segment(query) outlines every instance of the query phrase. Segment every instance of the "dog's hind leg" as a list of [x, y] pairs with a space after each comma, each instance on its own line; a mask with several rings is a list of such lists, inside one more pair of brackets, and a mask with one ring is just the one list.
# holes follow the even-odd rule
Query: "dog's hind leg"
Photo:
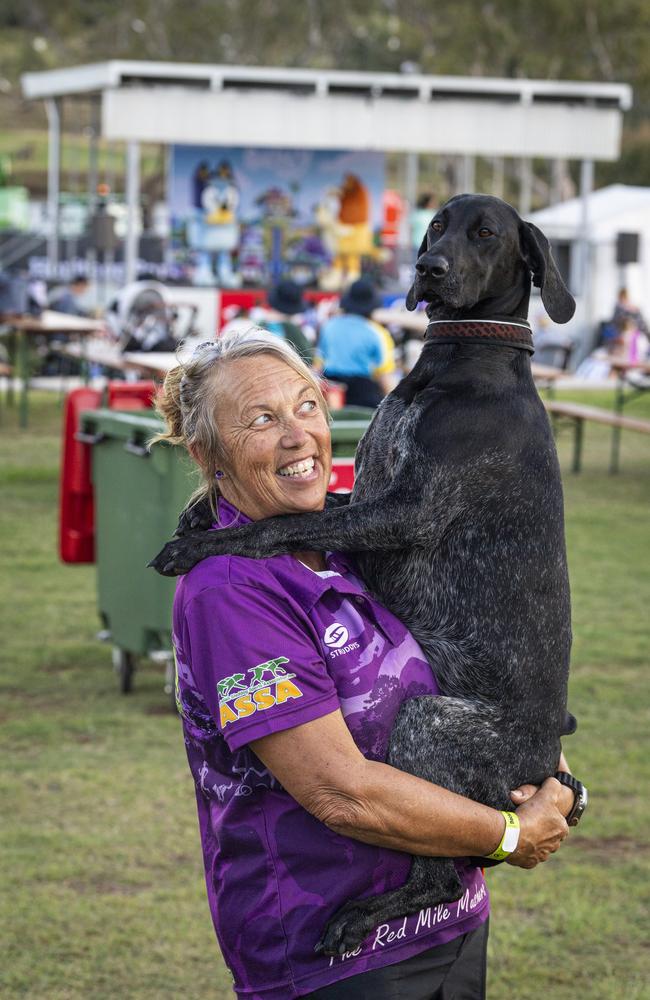
[[452, 861], [447, 859], [426, 857], [415, 857], [406, 884], [400, 888], [379, 896], [349, 902], [329, 921], [316, 950], [329, 955], [337, 955], [354, 950], [368, 935], [372, 930], [392, 919], [414, 913], [443, 901], [450, 902], [460, 899], [462, 892], [462, 885]]
[[[493, 707], [459, 698], [424, 696], [407, 700], [400, 709], [391, 734], [388, 763], [401, 770], [498, 809], [512, 808], [509, 789], [521, 783], [513, 778], [525, 766], [544, 769], [543, 755], [552, 758], [552, 739], [539, 749], [540, 759], [527, 764], [531, 752], [529, 740], [521, 743], [515, 726], [506, 726]], [[452, 860], [443, 858], [416, 856], [408, 879], [403, 887], [380, 896], [350, 902], [329, 921], [321, 942], [323, 950], [330, 954], [340, 954], [354, 949], [373, 929], [391, 919], [443, 903], [451, 903], [462, 896], [461, 883]], [[545, 775], [555, 769], [550, 763]], [[476, 859], [477, 866], [484, 863], [482, 859]]]
[[423, 696], [407, 700], [401, 707], [392, 729], [388, 754], [388, 763], [401, 770], [497, 809], [506, 809], [511, 804], [509, 780], [518, 752], [515, 741], [500, 718], [496, 708], [474, 701], [453, 697]]

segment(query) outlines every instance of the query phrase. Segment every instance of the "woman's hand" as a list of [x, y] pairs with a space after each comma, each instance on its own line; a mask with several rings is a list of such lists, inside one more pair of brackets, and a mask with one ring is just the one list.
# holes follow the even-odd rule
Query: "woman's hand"
[[[531, 784], [524, 784], [511, 792], [511, 798], [515, 806], [518, 807], [528, 800], [539, 791], [539, 786]], [[575, 799], [573, 791], [566, 786], [562, 785], [562, 791], [558, 802], [559, 810], [565, 818], [573, 807]], [[563, 772], [572, 773], [562, 751], [558, 764], [558, 770]]]
[[561, 809], [565, 797], [563, 795], [564, 787], [553, 777], [547, 779], [539, 789], [532, 785], [525, 785], [511, 794], [514, 801], [517, 796], [523, 803], [517, 810], [520, 826], [520, 834], [517, 848], [507, 860], [509, 864], [528, 869], [534, 868], [538, 863], [546, 861], [553, 852], [557, 851], [562, 841], [568, 834], [568, 827]]

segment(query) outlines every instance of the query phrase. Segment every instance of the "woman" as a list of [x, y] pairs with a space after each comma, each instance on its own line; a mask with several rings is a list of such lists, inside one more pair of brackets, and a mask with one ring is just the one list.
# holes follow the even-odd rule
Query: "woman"
[[[484, 996], [488, 898], [481, 870], [460, 859], [488, 855], [504, 840], [505, 815], [383, 764], [392, 723], [404, 699], [439, 692], [431, 668], [405, 627], [367, 594], [349, 559], [336, 553], [303, 552], [260, 560], [225, 556], [207, 558], [179, 581], [174, 607], [174, 640], [177, 662], [177, 692], [190, 766], [195, 779], [209, 902], [216, 932], [239, 997], [275, 1000], [290, 998], [479, 998]], [[190, 363], [168, 374], [159, 406], [168, 426], [167, 440], [186, 446], [205, 478], [203, 493], [215, 498], [217, 528], [275, 515], [322, 510], [332, 465], [327, 411], [314, 376], [286, 343], [261, 331], [200, 346]], [[413, 854], [454, 856], [464, 886], [462, 899], [380, 925], [358, 948], [331, 958], [316, 948], [329, 919], [349, 900], [381, 893], [405, 884]], [[538, 790], [528, 787], [514, 792], [521, 832], [510, 862], [531, 868], [557, 849], [568, 828], [563, 817], [573, 805], [573, 794], [551, 778]]]

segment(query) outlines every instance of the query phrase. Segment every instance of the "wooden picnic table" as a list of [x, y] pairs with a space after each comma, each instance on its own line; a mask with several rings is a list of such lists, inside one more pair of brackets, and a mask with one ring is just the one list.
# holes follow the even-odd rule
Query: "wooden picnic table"
[[72, 335], [78, 337], [82, 342], [87, 337], [104, 329], [104, 321], [70, 315], [50, 310], [44, 310], [40, 315], [0, 313], [0, 323], [5, 327], [11, 339], [11, 347], [12, 361], [17, 375], [21, 381], [21, 392], [19, 414], [19, 425], [24, 428], [28, 422], [28, 396], [30, 376], [29, 338], [40, 336]]
[[[631, 362], [621, 357], [612, 356], [609, 361], [612, 370], [616, 376], [616, 387], [614, 403], [614, 409], [617, 416], [622, 417], [625, 405], [641, 395], [650, 389], [650, 361], [638, 362]], [[619, 465], [621, 431], [623, 427], [620, 423], [612, 424], [610, 471], [614, 473], [618, 471]], [[633, 372], [646, 377], [632, 381], [629, 377]]]

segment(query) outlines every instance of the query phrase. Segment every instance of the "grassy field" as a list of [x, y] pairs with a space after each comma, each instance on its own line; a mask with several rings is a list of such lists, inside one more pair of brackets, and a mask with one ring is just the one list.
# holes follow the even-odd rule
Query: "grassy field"
[[[232, 995], [212, 931], [205, 896], [193, 791], [179, 726], [162, 691], [162, 668], [143, 664], [132, 696], [119, 695], [108, 649], [96, 641], [94, 567], [61, 566], [55, 556], [60, 407], [57, 398], [35, 394], [30, 430], [17, 431], [15, 412], [3, 408], [0, 425], [0, 542], [4, 567], [0, 580], [1, 618], [0, 717], [3, 868], [0, 919], [2, 927], [1, 997], [49, 1000], [104, 998], [219, 1000]], [[488, 875], [494, 906], [490, 952], [490, 996], [529, 1000], [639, 1000], [650, 997], [650, 952], [648, 941], [650, 865], [648, 612], [650, 608], [650, 440], [628, 433], [623, 439], [621, 475], [607, 476], [609, 433], [591, 425], [587, 430], [583, 475], [565, 475], [568, 542], [573, 595], [575, 636], [570, 706], [579, 719], [579, 732], [564, 745], [573, 769], [589, 786], [593, 801], [587, 818], [555, 859], [530, 874], [502, 866]], [[568, 468], [569, 435], [559, 434], [562, 468]], [[634, 404], [630, 411], [650, 417], [650, 398]], [[610, 405], [603, 393], [588, 401]]]

